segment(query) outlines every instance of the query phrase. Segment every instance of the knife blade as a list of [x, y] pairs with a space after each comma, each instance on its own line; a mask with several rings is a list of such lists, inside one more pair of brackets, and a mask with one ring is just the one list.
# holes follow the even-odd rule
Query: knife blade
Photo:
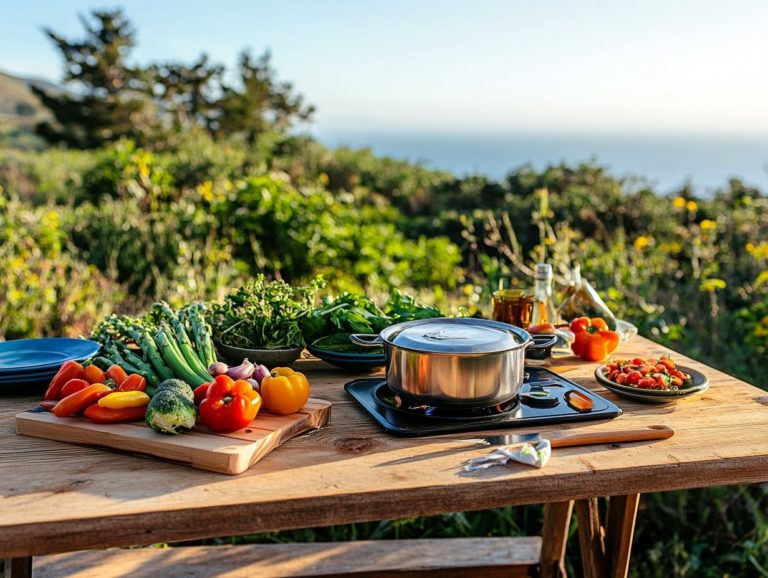
[[644, 428], [588, 432], [570, 431], [553, 431], [544, 433], [512, 434], [506, 434], [483, 436], [458, 441], [469, 443], [480, 444], [490, 447], [520, 445], [527, 443], [534, 443], [543, 437], [549, 440], [552, 448], [569, 447], [587, 445], [660, 440], [670, 438], [676, 433], [673, 427], [662, 425], [652, 425]]

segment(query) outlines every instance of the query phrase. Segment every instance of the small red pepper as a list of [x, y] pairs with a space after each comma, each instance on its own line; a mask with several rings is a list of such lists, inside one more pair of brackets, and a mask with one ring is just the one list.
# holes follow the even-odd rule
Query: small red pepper
[[128, 376], [125, 370], [117, 364], [113, 364], [107, 369], [106, 373], [106, 377], [113, 380], [117, 386], [121, 386], [123, 382]]
[[106, 377], [105, 373], [102, 369], [95, 365], [91, 364], [84, 368], [84, 374], [83, 378], [87, 381], [92, 384], [99, 383], [104, 383]]
[[206, 396], [200, 404], [199, 412], [202, 422], [213, 431], [222, 432], [229, 432], [241, 429], [249, 425], [257, 415], [262, 403], [261, 397], [246, 380], [233, 381], [226, 376], [218, 376], [208, 388]]
[[100, 397], [112, 392], [112, 389], [103, 384], [91, 384], [84, 388], [60, 400], [51, 411], [58, 417], [66, 417], [78, 413], [90, 405], [98, 401]]
[[117, 423], [143, 420], [146, 412], [146, 406], [121, 408], [117, 409], [102, 407], [97, 404], [92, 404], [85, 409], [84, 416], [95, 423]]
[[89, 382], [84, 379], [75, 378], [68, 381], [61, 389], [61, 399], [83, 389], [89, 385]]
[[84, 371], [84, 367], [75, 361], [67, 361], [62, 365], [57, 373], [50, 382], [49, 386], [44, 395], [44, 400], [52, 400], [57, 401], [61, 399], [61, 389], [69, 380], [83, 377]]
[[[142, 375], [136, 374], [131, 374], [121, 381], [116, 390], [120, 392], [133, 391], [137, 391], [146, 392], [147, 385], [146, 380]], [[112, 366], [116, 368], [120, 366]]]

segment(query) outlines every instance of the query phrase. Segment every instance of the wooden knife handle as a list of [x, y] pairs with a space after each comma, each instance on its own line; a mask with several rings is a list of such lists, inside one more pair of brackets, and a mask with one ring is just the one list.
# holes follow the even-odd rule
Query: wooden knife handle
[[617, 430], [580, 433], [554, 432], [544, 436], [549, 439], [552, 448], [557, 448], [586, 445], [646, 441], [668, 439], [674, 435], [675, 431], [672, 427], [661, 425], [653, 425], [645, 428], [628, 430]]

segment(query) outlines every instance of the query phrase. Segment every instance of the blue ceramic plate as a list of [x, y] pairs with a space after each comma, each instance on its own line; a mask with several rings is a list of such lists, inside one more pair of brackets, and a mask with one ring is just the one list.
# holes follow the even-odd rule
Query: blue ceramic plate
[[13, 374], [4, 374], [0, 375], [0, 383], [9, 383], [21, 381], [35, 381], [43, 379], [47, 379], [50, 380], [58, 372], [58, 367], [42, 372], [28, 372], [24, 371]]
[[38, 394], [46, 389], [52, 379], [53, 375], [42, 378], [35, 377], [33, 378], [22, 378], [0, 382], [0, 396], [11, 395], [33, 395]]
[[66, 338], [44, 338], [40, 339], [28, 339], [0, 342], [0, 375], [5, 376], [17, 374], [27, 370], [38, 371], [49, 369], [57, 369], [63, 363], [69, 360], [84, 360], [96, 354], [100, 348], [100, 344], [89, 340]]

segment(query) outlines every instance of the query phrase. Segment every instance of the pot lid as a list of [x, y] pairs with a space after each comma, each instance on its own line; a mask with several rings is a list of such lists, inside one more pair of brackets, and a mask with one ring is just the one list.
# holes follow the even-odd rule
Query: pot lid
[[398, 347], [420, 352], [456, 354], [475, 354], [496, 353], [512, 350], [523, 346], [531, 340], [529, 334], [520, 328], [504, 323], [480, 319], [458, 318], [436, 318], [403, 323], [385, 329], [381, 335], [388, 342]]

